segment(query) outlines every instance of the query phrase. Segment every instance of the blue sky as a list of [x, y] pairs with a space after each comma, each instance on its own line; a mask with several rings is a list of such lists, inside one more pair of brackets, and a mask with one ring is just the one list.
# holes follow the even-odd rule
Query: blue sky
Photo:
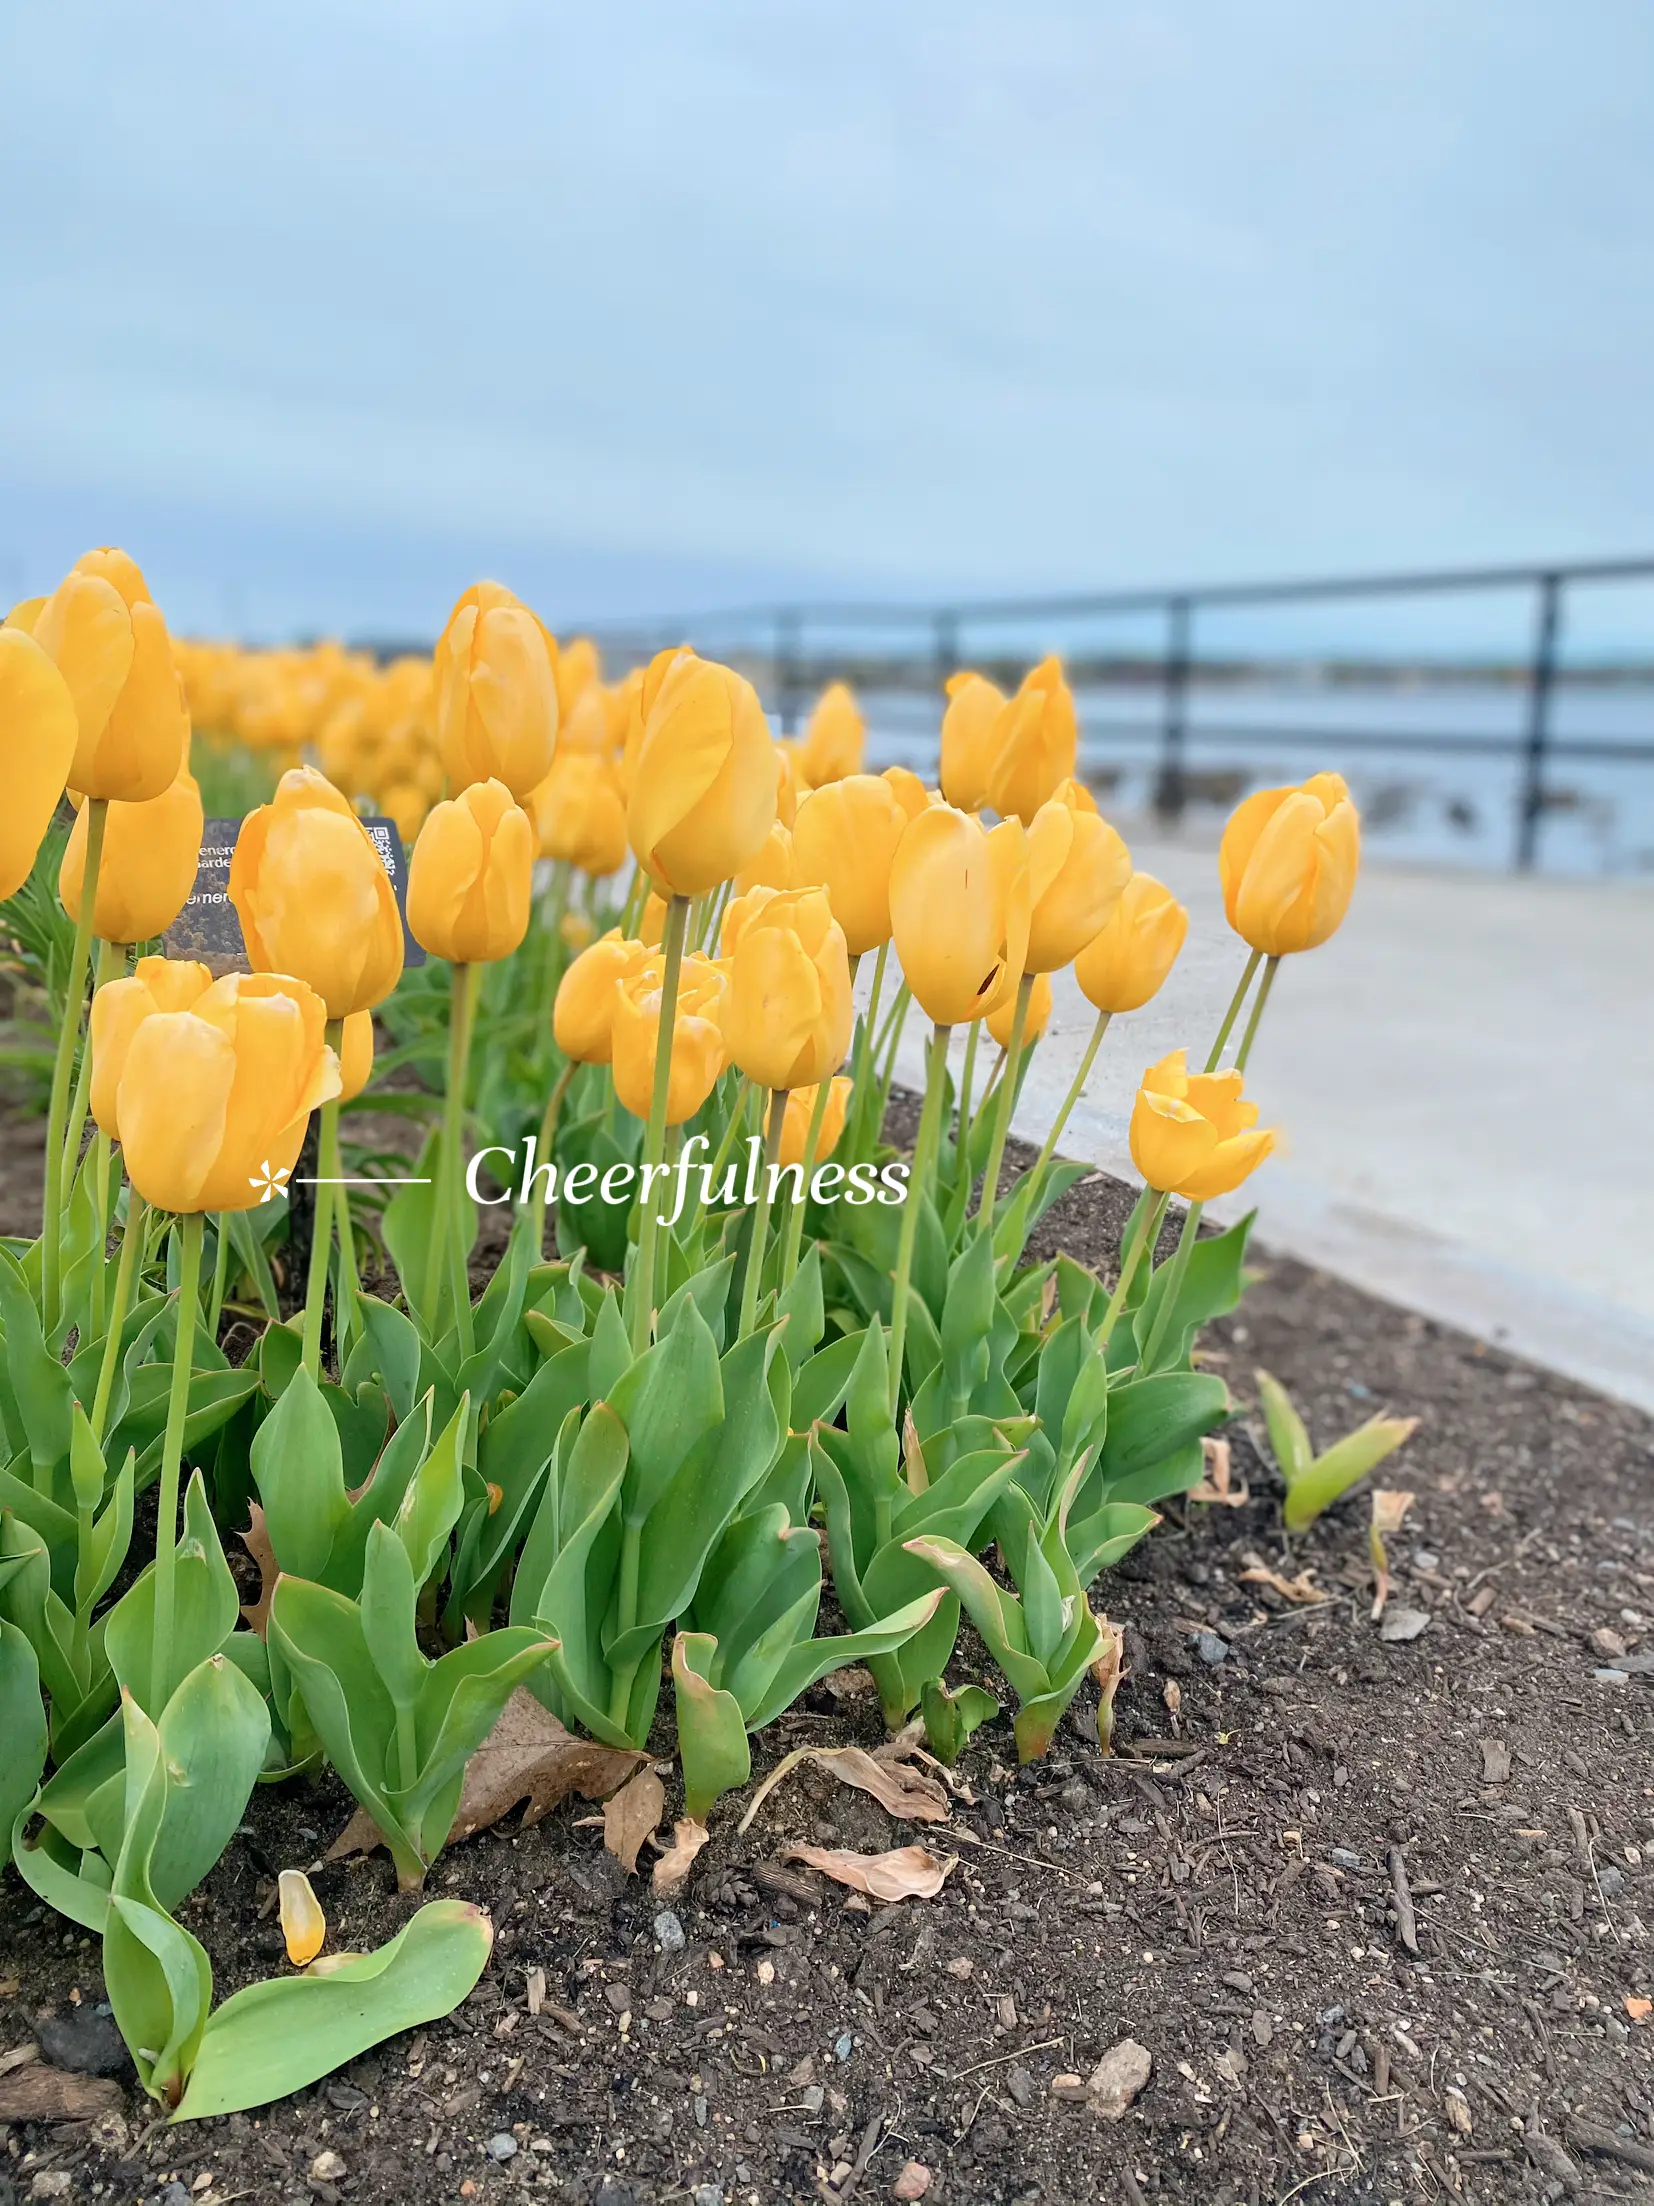
[[86, 540], [126, 540], [179, 626], [428, 631], [476, 571], [516, 582], [555, 620], [812, 589], [904, 596], [1638, 550], [1654, 543], [1654, 295], [1648, 283], [1654, 17], [1644, 0], [1089, 0], [1089, 5], [767, 0], [570, 7], [534, 0], [251, 0], [0, 8], [0, 596], [43, 587]]

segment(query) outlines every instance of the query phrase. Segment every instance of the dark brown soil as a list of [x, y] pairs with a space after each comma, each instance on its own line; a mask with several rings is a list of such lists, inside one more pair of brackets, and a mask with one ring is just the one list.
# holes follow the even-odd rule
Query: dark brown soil
[[[1003, 1719], [976, 1735], [950, 1827], [905, 1825], [806, 1766], [786, 1779], [742, 1838], [727, 1800], [672, 1923], [571, 1807], [529, 1832], [483, 1835], [441, 1859], [431, 1885], [487, 1904], [499, 1931], [493, 1964], [462, 2011], [263, 2114], [168, 2131], [137, 2098], [101, 2125], [14, 2125], [0, 2161], [0, 2195], [212, 2203], [335, 2198], [399, 2206], [526, 2195], [615, 2206], [889, 2198], [907, 2162], [930, 2170], [927, 2201], [1507, 2200], [1646, 2197], [1654, 2161], [1654, 1965], [1645, 1913], [1654, 1901], [1654, 1598], [1654, 1423], [1293, 1263], [1266, 1259], [1238, 1317], [1212, 1330], [1207, 1354], [1242, 1406], [1232, 1454], [1243, 1507], [1179, 1510], [1097, 1593], [1129, 1633], [1114, 1758], [1099, 1755], [1089, 1687], [1046, 1762], [1018, 1772]], [[1423, 1422], [1386, 1474], [1418, 1495], [1393, 1555], [1393, 1605], [1428, 1614], [1418, 1638], [1390, 1644], [1370, 1622], [1365, 1498], [1353, 1496], [1302, 1539], [1283, 1542], [1274, 1476], [1253, 1442], [1255, 1365], [1287, 1382], [1321, 1445], [1385, 1403]], [[246, 1827], [187, 1912], [226, 1990], [283, 1964], [268, 1901], [277, 1869], [316, 1861], [351, 1805], [332, 1778], [257, 1794]], [[94, 1944], [36, 1904], [9, 1872], [0, 1888], [0, 2051], [101, 2000]], [[780, 1859], [800, 1839], [871, 1850], [917, 1842], [959, 1861], [938, 1899], [871, 1908]], [[337, 1945], [376, 1943], [409, 1913], [383, 1857], [315, 1873]], [[760, 1770], [799, 1742], [876, 1741], [876, 1704], [822, 1689], [757, 1742]], [[1118, 2124], [1051, 2091], [1128, 2035], [1152, 2054], [1150, 2082]], [[1046, 1235], [1106, 1268], [1127, 1192], [1100, 1179], [1070, 1195]], [[1331, 1601], [1297, 1608], [1239, 1576], [1253, 1556], [1289, 1577], [1307, 1568]], [[1416, 1953], [1398, 1921], [1397, 1875], [1410, 1895]]]

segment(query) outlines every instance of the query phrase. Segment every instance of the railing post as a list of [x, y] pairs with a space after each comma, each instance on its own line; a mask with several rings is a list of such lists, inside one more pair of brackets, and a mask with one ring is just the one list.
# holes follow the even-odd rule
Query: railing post
[[1520, 872], [1532, 871], [1537, 860], [1540, 825], [1546, 802], [1546, 768], [1550, 744], [1550, 720], [1561, 626], [1563, 575], [1547, 571], [1538, 580], [1533, 654], [1530, 669], [1514, 864]]
[[1191, 651], [1192, 605], [1187, 596], [1168, 599], [1166, 642], [1163, 664], [1163, 695], [1159, 770], [1155, 795], [1155, 807], [1163, 822], [1174, 823], [1180, 818], [1186, 801], [1184, 756], [1187, 721], [1187, 693]]
[[958, 668], [960, 652], [958, 614], [950, 608], [941, 608], [934, 614], [934, 655], [935, 677], [938, 688], [943, 688], [949, 678]]
[[783, 608], [776, 614], [775, 673], [778, 709], [783, 737], [791, 737], [796, 731], [802, 680], [801, 660], [803, 624], [803, 613], [795, 608]]

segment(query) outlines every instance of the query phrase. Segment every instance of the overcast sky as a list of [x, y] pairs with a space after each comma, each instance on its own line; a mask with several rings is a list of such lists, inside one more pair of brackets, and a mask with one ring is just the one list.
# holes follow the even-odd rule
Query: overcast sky
[[85, 540], [126, 539], [180, 625], [429, 627], [477, 570], [539, 590], [552, 619], [816, 588], [903, 596], [1627, 551], [1654, 546], [1654, 290], [1650, 284], [1654, 14], [1646, 0], [945, 0], [710, 0], [565, 6], [545, 0], [144, 0], [0, 8], [0, 595], [45, 587]]

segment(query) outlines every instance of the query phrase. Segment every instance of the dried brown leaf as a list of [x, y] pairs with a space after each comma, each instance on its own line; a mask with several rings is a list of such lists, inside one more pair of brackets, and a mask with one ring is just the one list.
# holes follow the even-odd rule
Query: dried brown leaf
[[1186, 1496], [1189, 1501], [1208, 1505], [1243, 1507], [1249, 1500], [1249, 1488], [1245, 1483], [1232, 1487], [1230, 1443], [1226, 1439], [1208, 1435], [1202, 1441], [1205, 1476]]
[[248, 1531], [241, 1536], [245, 1549], [259, 1567], [261, 1581], [258, 1599], [254, 1604], [242, 1606], [242, 1618], [257, 1636], [265, 1638], [271, 1601], [280, 1572], [267, 1528], [265, 1514], [260, 1503], [253, 1501], [249, 1503], [250, 1524]]
[[646, 1765], [605, 1802], [603, 1820], [605, 1847], [622, 1865], [628, 1874], [636, 1874], [637, 1856], [644, 1840], [657, 1830], [665, 1807], [665, 1790], [660, 1778]]
[[871, 1794], [893, 1815], [908, 1820], [945, 1821], [949, 1813], [948, 1797], [943, 1785], [908, 1766], [904, 1757], [912, 1753], [922, 1737], [921, 1726], [910, 1740], [905, 1733], [872, 1753], [859, 1747], [831, 1748], [809, 1746], [794, 1750], [773, 1768], [761, 1782], [737, 1828], [740, 1834], [749, 1829], [761, 1805], [787, 1775], [806, 1762], [816, 1763], [843, 1783]]
[[1293, 1578], [1287, 1578], [1279, 1572], [1261, 1563], [1255, 1563], [1238, 1574], [1239, 1582], [1266, 1586], [1287, 1602], [1298, 1605], [1321, 1605], [1331, 1598], [1313, 1584], [1313, 1571], [1307, 1568]]
[[667, 1896], [677, 1891], [686, 1881], [694, 1861], [711, 1836], [708, 1827], [686, 1816], [675, 1823], [672, 1844], [655, 1863], [651, 1879], [652, 1890], [656, 1896]]
[[875, 1855], [809, 1845], [788, 1847], [785, 1858], [804, 1862], [853, 1891], [887, 1903], [914, 1898], [934, 1898], [957, 1865], [957, 1856], [934, 1856], [920, 1846], [910, 1846]]

